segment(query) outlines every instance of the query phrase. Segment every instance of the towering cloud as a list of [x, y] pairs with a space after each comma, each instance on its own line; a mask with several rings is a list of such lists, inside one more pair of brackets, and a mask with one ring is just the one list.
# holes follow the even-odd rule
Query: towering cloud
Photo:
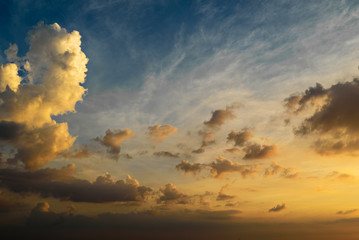
[[106, 132], [105, 136], [101, 138], [97, 136], [94, 140], [100, 143], [107, 148], [108, 153], [111, 154], [112, 157], [116, 159], [119, 157], [120, 149], [120, 145], [125, 139], [133, 137], [134, 135], [131, 130], [126, 128], [125, 130], [116, 129], [112, 131], [109, 128]]
[[[69, 112], [75, 112], [75, 106], [77, 102], [82, 100], [82, 97], [86, 91], [81, 85], [85, 80], [86, 65], [88, 60], [81, 50], [80, 34], [76, 31], [69, 33], [57, 24], [47, 25], [40, 23], [29, 33], [30, 49], [25, 58], [26, 64], [22, 66], [23, 62], [0, 65], [0, 124], [3, 129], [9, 127], [16, 131], [10, 135], [1, 136], [0, 140], [12, 145], [17, 151], [13, 157], [7, 160], [11, 163], [21, 162], [29, 169], [35, 169], [47, 163], [61, 152], [70, 148], [75, 140], [68, 132], [67, 123], [56, 123], [51, 117]], [[11, 45], [7, 52], [7, 59], [13, 61], [17, 60], [15, 46]], [[23, 78], [18, 75], [19, 67], [23, 67], [27, 74]]]
[[295, 134], [303, 136], [312, 135], [318, 139], [314, 142], [314, 147], [318, 153], [323, 154], [341, 153], [341, 152], [359, 150], [359, 138], [357, 137], [359, 132], [359, 108], [357, 103], [359, 100], [359, 80], [355, 79], [348, 82], [338, 83], [326, 89], [319, 84], [314, 87], [310, 88], [303, 93], [291, 96], [285, 100], [285, 105], [289, 112], [298, 114], [309, 106], [313, 106], [315, 111], [312, 115], [308, 117], [294, 130]]
[[167, 137], [172, 135], [172, 134], [176, 133], [178, 129], [176, 127], [169, 125], [154, 125], [156, 126], [152, 126], [148, 127], [148, 134], [150, 138], [151, 139], [156, 141], [161, 142]]

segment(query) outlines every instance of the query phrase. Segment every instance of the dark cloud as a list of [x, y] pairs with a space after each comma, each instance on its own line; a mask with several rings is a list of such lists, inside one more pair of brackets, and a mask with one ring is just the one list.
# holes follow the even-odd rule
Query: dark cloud
[[216, 200], [219, 201], [224, 201], [232, 199], [236, 197], [236, 196], [229, 195], [224, 193], [225, 191], [229, 189], [230, 185], [231, 184], [226, 184], [226, 185], [222, 187], [217, 196]]
[[158, 202], [167, 202], [165, 203], [175, 202], [178, 204], [186, 204], [188, 203], [188, 199], [187, 195], [186, 195], [177, 189], [177, 188], [174, 184], [170, 183], [168, 184], [167, 184], [163, 187], [160, 188], [160, 191], [162, 194], [158, 200]]
[[234, 143], [234, 146], [242, 146], [253, 136], [253, 132], [251, 130], [247, 129], [243, 129], [242, 131], [237, 131], [239, 132], [232, 131], [228, 134], [227, 138], [228, 142], [231, 141], [235, 142]]
[[229, 148], [231, 149], [227, 149], [224, 151], [232, 154], [237, 153], [240, 151], [238, 148], [237, 148]]
[[248, 176], [253, 175], [257, 172], [257, 166], [255, 165], [250, 166], [246, 165], [241, 165], [237, 163], [234, 163], [230, 160], [223, 157], [218, 157], [215, 161], [209, 164], [209, 166], [211, 169], [212, 175], [213, 173], [216, 178], [218, 178], [224, 175], [223, 174], [227, 173], [231, 173], [235, 172], [239, 173], [244, 177]]
[[194, 163], [192, 164], [188, 162], [190, 161], [184, 160], [183, 159], [181, 163], [176, 165], [176, 169], [184, 171], [186, 173], [191, 173], [195, 174], [200, 172], [203, 169], [204, 165], [198, 163]]
[[359, 209], [352, 209], [348, 210], [342, 211], [343, 210], [336, 212], [336, 214], [345, 215], [353, 213], [357, 211]]
[[235, 172], [239, 173], [244, 177], [252, 175], [254, 175], [258, 170], [256, 165], [248, 166], [250, 165], [241, 165], [237, 163], [234, 163], [230, 160], [223, 157], [217, 157], [216, 160], [208, 164], [202, 164], [196, 163], [192, 164], [190, 163], [186, 160], [182, 160], [182, 162], [181, 163], [176, 165], [177, 170], [180, 170], [185, 172], [186, 173], [195, 173], [193, 174], [199, 173], [203, 169], [208, 167], [215, 178], [219, 178], [223, 176], [224, 174], [229, 173], [235, 173]]
[[154, 152], [153, 155], [160, 157], [166, 157], [179, 158], [179, 153], [174, 154], [170, 152], [166, 151], [161, 151], [157, 152]]
[[242, 158], [246, 160], [255, 159], [261, 159], [268, 158], [274, 155], [276, 151], [277, 148], [276, 145], [262, 145], [254, 143], [252, 143], [243, 148], [244, 153], [245, 151], [245, 156]]
[[264, 176], [270, 176], [277, 175], [281, 176], [285, 178], [294, 178], [298, 176], [300, 174], [294, 170], [296, 169], [291, 168], [287, 168], [281, 165], [274, 161], [273, 161], [271, 165], [267, 168], [265, 170]]
[[146, 192], [150, 191], [149, 188], [139, 185], [138, 181], [128, 176], [126, 180], [120, 180], [116, 181], [112, 179], [111, 175], [107, 173], [103, 176], [99, 176], [95, 182], [74, 178], [73, 175], [76, 170], [75, 165], [69, 165], [59, 170], [47, 168], [32, 172], [28, 172], [11, 169], [0, 169], [0, 184], [4, 187], [16, 193], [27, 193], [38, 194], [43, 198], [52, 197], [57, 198], [61, 200], [65, 200], [77, 202], [98, 202], [131, 201], [138, 201], [143, 199]]
[[284, 203], [280, 205], [279, 203], [277, 206], [276, 206], [268, 210], [268, 212], [278, 212], [284, 210], [286, 208], [286, 204]]
[[8, 196], [10, 195], [9, 192], [5, 193], [4, 192], [4, 191], [0, 189], [0, 214], [2, 213], [6, 213], [18, 210], [24, 210], [27, 206], [26, 204], [20, 201], [18, 201], [18, 196]]
[[102, 137], [97, 137], [93, 140], [98, 142], [100, 143], [107, 148], [107, 152], [111, 155], [112, 158], [117, 159], [118, 159], [120, 152], [120, 145], [125, 139], [133, 137], [134, 135], [131, 130], [126, 128], [125, 130], [116, 129], [112, 131], [109, 128], [106, 132], [105, 136], [101, 138]]
[[235, 107], [236, 108], [238, 107], [234, 106], [226, 106], [226, 108], [224, 109], [220, 109], [213, 111], [210, 120], [204, 122], [204, 125], [211, 128], [217, 129], [222, 125], [224, 124], [226, 120], [232, 119], [236, 117], [234, 114]]
[[294, 96], [285, 100], [287, 109], [295, 113], [299, 113], [309, 105], [314, 107], [314, 113], [308, 117], [294, 130], [295, 134], [303, 136], [312, 135], [317, 138], [313, 146], [318, 153], [323, 154], [336, 154], [344, 152], [348, 152], [359, 149], [359, 138], [357, 137], [359, 132], [359, 106], [356, 104], [359, 100], [359, 80], [355, 79], [349, 82], [338, 83], [325, 89], [318, 83], [315, 88], [310, 88], [303, 93], [296, 96], [296, 101]]
[[192, 151], [192, 153], [200, 154], [201, 153], [205, 152], [205, 148], [203, 147], [201, 147], [197, 149]]
[[16, 152], [13, 157], [7, 158], [7, 162], [12, 164], [23, 163], [27, 169], [34, 170], [38, 168], [50, 160], [56, 157], [71, 144], [76, 139], [70, 140], [66, 143], [62, 142], [65, 137], [61, 136], [68, 134], [66, 124], [45, 124], [41, 127], [33, 128], [28, 128], [25, 124], [7, 121], [0, 121], [0, 141], [10, 144], [16, 148]]

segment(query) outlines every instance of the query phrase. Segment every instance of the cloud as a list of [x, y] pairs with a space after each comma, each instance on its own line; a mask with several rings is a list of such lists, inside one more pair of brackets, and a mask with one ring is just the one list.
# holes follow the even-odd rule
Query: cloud
[[284, 210], [286, 208], [286, 204], [284, 203], [280, 205], [279, 204], [276, 206], [268, 210], [268, 212], [278, 212]]
[[126, 128], [125, 130], [116, 129], [112, 131], [109, 128], [106, 132], [105, 136], [101, 138], [97, 137], [93, 140], [98, 142], [107, 148], [107, 152], [115, 159], [118, 159], [120, 152], [120, 145], [125, 139], [133, 137], [134, 135], [130, 129]]
[[5, 213], [6, 213], [18, 210], [22, 210], [26, 209], [27, 205], [22, 201], [17, 201], [19, 200], [18, 196], [14, 197], [15, 196], [10, 196], [9, 192], [7, 192], [5, 193], [1, 188], [0, 191], [0, 214]]
[[206, 130], [207, 131], [201, 131], [203, 130], [199, 131], [199, 135], [202, 135], [202, 144], [200, 148], [192, 151], [192, 153], [197, 153], [197, 154], [205, 152], [205, 147], [209, 146], [210, 145], [215, 144], [215, 142], [216, 142], [214, 133], [211, 132]]
[[255, 159], [262, 159], [271, 157], [275, 154], [277, 149], [276, 145], [261, 145], [254, 143], [252, 143], [243, 148], [244, 153], [245, 151], [245, 156], [242, 158], [246, 160]]
[[[27, 62], [22, 71], [26, 72], [22, 78], [17, 74], [23, 63], [9, 63], [0, 66], [0, 119], [2, 128], [10, 127], [12, 129], [6, 131], [17, 130], [9, 138], [2, 136], [1, 140], [13, 146], [17, 151], [14, 156], [7, 160], [12, 163], [22, 162], [26, 168], [34, 170], [45, 164], [57, 156], [63, 151], [69, 149], [75, 140], [68, 132], [67, 123], [57, 123], [51, 117], [70, 112], [75, 112], [75, 104], [80, 101], [87, 90], [81, 85], [85, 80], [86, 65], [88, 60], [81, 50], [81, 35], [76, 31], [69, 33], [57, 24], [47, 25], [40, 23], [30, 31], [28, 36], [30, 48], [25, 58]], [[6, 52], [8, 60], [17, 61], [15, 45], [11, 45]]]
[[335, 213], [341, 215], [345, 215], [353, 213], [357, 211], [359, 209], [349, 209], [351, 210], [342, 211], [342, 210]]
[[355, 178], [354, 176], [346, 173], [341, 173], [337, 171], [333, 171], [327, 175], [326, 178], [328, 178], [340, 180], [350, 180]]
[[232, 148], [228, 149], [225, 149], [225, 153], [226, 152], [233, 154], [238, 153], [240, 150], [237, 148]]
[[223, 157], [217, 157], [215, 161], [209, 164], [209, 166], [211, 169], [212, 175], [213, 173], [216, 178], [218, 178], [222, 176], [227, 173], [231, 173], [236, 172], [240, 173], [243, 177], [254, 175], [257, 171], [257, 166], [255, 165], [250, 166], [246, 165], [241, 165], [237, 163], [234, 163], [230, 160]]
[[150, 138], [150, 139], [154, 140], [158, 142], [162, 142], [165, 138], [170, 136], [178, 131], [179, 130], [175, 127], [170, 125], [154, 125], [156, 126], [152, 126], [148, 127], [148, 134]]
[[293, 178], [297, 177], [299, 173], [294, 170], [296, 169], [291, 168], [287, 168], [281, 165], [274, 161], [273, 161], [270, 167], [266, 168], [265, 171], [264, 175], [267, 176], [279, 175], [285, 178]]
[[230, 185], [231, 184], [226, 184], [226, 185], [222, 187], [218, 194], [218, 195], [216, 199], [218, 201], [223, 201], [232, 199], [236, 197], [237, 196], [228, 195], [224, 193], [225, 191], [229, 189]]
[[243, 129], [242, 131], [237, 131], [239, 132], [232, 131], [228, 134], [227, 138], [228, 142], [230, 141], [234, 141], [234, 146], [242, 146], [253, 136], [253, 132], [251, 130], [247, 129]]
[[169, 183], [159, 189], [162, 194], [158, 200], [160, 202], [165, 202], [167, 203], [175, 201], [179, 204], [184, 204], [188, 203], [187, 195], [186, 195], [177, 189], [177, 188], [174, 184], [170, 183]]
[[308, 105], [314, 107], [314, 112], [309, 117], [305, 118], [299, 126], [294, 129], [294, 134], [302, 136], [312, 135], [316, 138], [313, 147], [320, 154], [338, 154], [338, 153], [354, 151], [359, 149], [359, 138], [357, 137], [359, 132], [359, 118], [357, 102], [359, 101], [359, 79], [352, 79], [354, 80], [335, 84], [328, 88], [323, 88], [318, 82], [315, 87], [307, 89], [304, 93], [293, 96], [285, 100], [285, 106], [293, 113], [299, 113], [306, 109]]
[[168, 157], [177, 158], [179, 157], [179, 153], [174, 154], [170, 152], [166, 151], [160, 151], [158, 152], [154, 152], [153, 155], [160, 157]]
[[192, 164], [188, 162], [190, 161], [184, 160], [183, 159], [181, 163], [176, 165], [176, 169], [184, 171], [186, 173], [191, 173], [195, 174], [200, 172], [204, 166], [204, 165], [198, 163], [194, 163]]
[[204, 125], [210, 128], [217, 129], [222, 125], [228, 120], [230, 119], [234, 119], [236, 117], [233, 112], [235, 111], [233, 110], [239, 107], [233, 105], [231, 106], [226, 106], [226, 108], [224, 109], [220, 109], [213, 111], [210, 120], [204, 122]]
[[93, 152], [89, 149], [87, 145], [85, 145], [81, 147], [70, 151], [66, 151], [61, 154], [61, 156], [67, 159], [77, 159], [88, 158], [94, 154], [94, 152]]
[[78, 202], [92, 202], [96, 203], [122, 201], [138, 201], [143, 199], [146, 192], [150, 191], [150, 188], [144, 186], [140, 186], [137, 180], [127, 176], [126, 180], [121, 180], [115, 181], [109, 173], [107, 173], [103, 176], [97, 177], [96, 181], [92, 182], [86, 180], [78, 179], [73, 176], [76, 171], [76, 166], [72, 164], [59, 169], [53, 169], [47, 168], [31, 172], [21, 171], [14, 169], [0, 169], [0, 180], [2, 186], [16, 193], [27, 193], [38, 194], [43, 198], [52, 197], [62, 200]]

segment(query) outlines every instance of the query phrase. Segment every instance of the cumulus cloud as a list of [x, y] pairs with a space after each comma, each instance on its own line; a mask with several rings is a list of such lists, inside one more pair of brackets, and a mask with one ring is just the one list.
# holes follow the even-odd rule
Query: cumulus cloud
[[158, 200], [160, 202], [164, 202], [168, 203], [171, 202], [175, 202], [179, 204], [184, 204], [188, 203], [187, 195], [186, 195], [177, 189], [177, 188], [174, 184], [170, 183], [169, 183], [159, 189], [162, 194]]
[[231, 106], [226, 106], [226, 108], [224, 109], [220, 109], [213, 111], [210, 120], [204, 122], [204, 125], [210, 128], [217, 129], [227, 121], [227, 120], [235, 118], [234, 111], [234, 110], [239, 107], [233, 105]]
[[359, 79], [354, 79], [350, 81], [336, 84], [326, 89], [319, 84], [314, 87], [307, 90], [303, 93], [291, 96], [285, 100], [285, 105], [290, 112], [299, 113], [306, 109], [308, 105], [314, 107], [314, 112], [309, 117], [305, 118], [302, 122], [294, 131], [296, 135], [306, 136], [311, 135], [317, 138], [313, 146], [318, 153], [323, 154], [334, 154], [353, 151], [359, 149], [359, 138], [357, 137], [359, 132], [359, 118], [357, 102], [359, 101]]
[[343, 215], [345, 215], [353, 213], [357, 211], [359, 209], [349, 209], [351, 210], [347, 210], [343, 211], [341, 210], [337, 212], [336, 213], [336, 214]]
[[107, 148], [107, 152], [111, 155], [112, 158], [117, 159], [118, 159], [121, 150], [120, 145], [125, 139], [133, 137], [134, 135], [130, 129], [126, 128], [125, 130], [116, 129], [112, 131], [109, 128], [106, 132], [105, 136], [101, 138], [102, 137], [97, 137], [93, 140], [98, 142]]
[[286, 204], [284, 203], [280, 205], [279, 203], [277, 206], [276, 206], [268, 210], [268, 212], [278, 212], [284, 210], [286, 208]]
[[179, 170], [184, 171], [186, 173], [191, 173], [195, 174], [200, 172], [204, 166], [204, 165], [198, 163], [194, 163], [192, 164], [187, 160], [182, 160], [182, 162], [181, 163], [176, 165], [176, 169]]
[[0, 184], [4, 187], [16, 193], [27, 193], [38, 194], [43, 198], [52, 197], [57, 198], [61, 200], [65, 200], [77, 202], [103, 202], [126, 201], [138, 201], [143, 199], [146, 192], [148, 192], [152, 189], [144, 186], [140, 186], [137, 180], [132, 178], [129, 176], [124, 180], [115, 181], [109, 173], [107, 173], [103, 176], [97, 177], [96, 181], [92, 182], [86, 180], [78, 179], [73, 176], [76, 171], [76, 166], [72, 164], [59, 169], [52, 169], [48, 168], [30, 172], [22, 171], [14, 169], [0, 169]]
[[213, 173], [216, 178], [218, 178], [222, 176], [226, 173], [231, 173], [236, 172], [240, 173], [243, 177], [254, 175], [257, 171], [257, 166], [255, 165], [250, 166], [246, 165], [242, 165], [237, 163], [234, 163], [230, 160], [223, 157], [217, 157], [215, 161], [209, 164], [209, 166], [211, 169], [212, 175]]
[[264, 175], [267, 176], [279, 175], [285, 178], [293, 178], [297, 177], [299, 173], [295, 171], [296, 170], [292, 168], [288, 168], [281, 165], [274, 161], [273, 161], [271, 165], [267, 168], [266, 167]]
[[228, 134], [227, 139], [228, 141], [232, 141], [234, 142], [234, 146], [242, 146], [253, 136], [253, 132], [251, 130], [247, 129], [243, 129], [242, 131], [237, 131], [239, 132], [232, 131]]
[[225, 194], [225, 191], [229, 189], [230, 185], [231, 184], [226, 184], [226, 185], [222, 187], [218, 194], [217, 198], [215, 199], [218, 201], [224, 201], [232, 199], [236, 197], [237, 196], [233, 196], [231, 195]]
[[201, 131], [203, 130], [199, 131], [199, 135], [203, 136], [202, 137], [202, 143], [201, 147], [197, 149], [192, 151], [192, 153], [197, 153], [197, 154], [205, 152], [205, 147], [209, 146], [210, 145], [215, 144], [215, 142], [216, 142], [214, 133], [211, 132], [206, 130], [207, 131]]
[[165, 125], [157, 125], [148, 127], [148, 134], [150, 138], [150, 139], [154, 140], [158, 142], [162, 142], [165, 138], [170, 136], [177, 132], [179, 130], [175, 127], [167, 124]]
[[170, 152], [166, 151], [160, 151], [158, 152], [154, 152], [153, 155], [160, 157], [168, 157], [177, 158], [179, 157], [179, 153], [174, 154]]
[[[69, 33], [57, 24], [47, 25], [40, 23], [29, 32], [30, 49], [24, 58], [27, 62], [25, 68], [27, 72], [24, 77], [30, 81], [25, 81], [18, 75], [19, 67], [16, 63], [9, 63], [0, 66], [0, 119], [2, 128], [10, 127], [18, 130], [9, 138], [2, 136], [1, 140], [17, 149], [16, 154], [9, 161], [13, 163], [22, 162], [26, 168], [34, 170], [50, 161], [63, 151], [69, 149], [76, 139], [69, 134], [67, 123], [57, 123], [51, 117], [57, 115], [75, 111], [75, 104], [80, 101], [87, 90], [81, 85], [85, 80], [86, 65], [88, 60], [81, 50], [81, 35], [76, 31]], [[9, 61], [17, 61], [15, 45], [11, 45], [6, 53]]]
[[262, 145], [254, 143], [252, 143], [243, 148], [243, 150], [245, 153], [243, 159], [249, 160], [252, 159], [261, 159], [268, 158], [272, 156], [276, 153], [277, 148], [276, 145]]

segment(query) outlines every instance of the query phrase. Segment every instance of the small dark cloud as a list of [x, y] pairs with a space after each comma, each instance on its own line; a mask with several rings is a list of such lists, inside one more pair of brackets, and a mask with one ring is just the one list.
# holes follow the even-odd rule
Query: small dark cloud
[[227, 138], [228, 142], [232, 141], [234, 142], [234, 146], [242, 146], [253, 136], [253, 132], [251, 130], [247, 129], [243, 129], [242, 131], [237, 131], [239, 132], [232, 131], [228, 134]]
[[192, 164], [188, 162], [190, 161], [184, 160], [183, 159], [181, 163], [176, 165], [176, 169], [179, 170], [184, 171], [186, 173], [191, 173], [195, 174], [200, 172], [203, 169], [204, 165], [198, 163], [194, 163]]
[[280, 205], [279, 203], [277, 206], [276, 206], [268, 210], [268, 212], [278, 212], [284, 210], [286, 208], [286, 204], [284, 203]]
[[178, 204], [186, 204], [188, 203], [188, 199], [187, 195], [186, 195], [177, 189], [177, 188], [174, 184], [170, 183], [168, 184], [167, 184], [163, 187], [160, 188], [160, 191], [162, 194], [158, 200], [159, 203], [162, 202], [168, 203], [175, 202]]
[[300, 174], [294, 170], [296, 169], [291, 168], [288, 168], [281, 165], [274, 161], [273, 161], [269, 167], [265, 169], [264, 177], [265, 176], [269, 176], [278, 175], [285, 178], [295, 178]]
[[262, 145], [254, 143], [249, 145], [243, 148], [243, 150], [245, 152], [245, 156], [242, 158], [246, 160], [257, 159], [261, 159], [268, 158], [272, 156], [276, 153], [277, 148], [276, 145]]
[[125, 139], [133, 137], [134, 135], [130, 129], [121, 130], [119, 129], [112, 130], [108, 129], [104, 137], [97, 137], [93, 140], [98, 142], [107, 148], [107, 152], [109, 153], [112, 158], [117, 159], [119, 158], [120, 150], [120, 145]]
[[192, 151], [192, 153], [200, 154], [201, 153], [205, 152], [205, 148], [203, 147], [201, 147], [197, 149]]
[[166, 151], [160, 151], [158, 152], [154, 152], [153, 155], [160, 157], [168, 157], [175, 158], [179, 158], [180, 153], [179, 155], [179, 153], [174, 154], [170, 152]]
[[237, 163], [234, 163], [230, 160], [223, 157], [218, 157], [216, 160], [208, 165], [211, 169], [212, 175], [213, 173], [216, 178], [218, 178], [224, 175], [223, 174], [227, 173], [231, 173], [235, 172], [239, 173], [244, 177], [248, 176], [253, 175], [257, 172], [257, 166], [255, 165], [250, 166], [246, 165], [241, 165]]
[[222, 125], [224, 124], [226, 120], [232, 119], [236, 117], [234, 114], [235, 107], [236, 108], [238, 107], [234, 106], [226, 106], [226, 108], [224, 109], [220, 109], [213, 111], [210, 120], [204, 122], [204, 125], [211, 128], [217, 129]]
[[232, 199], [236, 197], [236, 196], [229, 195], [224, 193], [225, 191], [229, 189], [230, 185], [228, 184], [226, 184], [226, 185], [222, 187], [217, 196], [216, 200], [219, 201], [224, 201]]
[[227, 149], [224, 151], [232, 154], [238, 153], [240, 150], [237, 148], [229, 148], [231, 149]]
[[342, 210], [335, 213], [341, 215], [345, 215], [353, 213], [357, 211], [359, 209], [352, 209], [343, 211]]

